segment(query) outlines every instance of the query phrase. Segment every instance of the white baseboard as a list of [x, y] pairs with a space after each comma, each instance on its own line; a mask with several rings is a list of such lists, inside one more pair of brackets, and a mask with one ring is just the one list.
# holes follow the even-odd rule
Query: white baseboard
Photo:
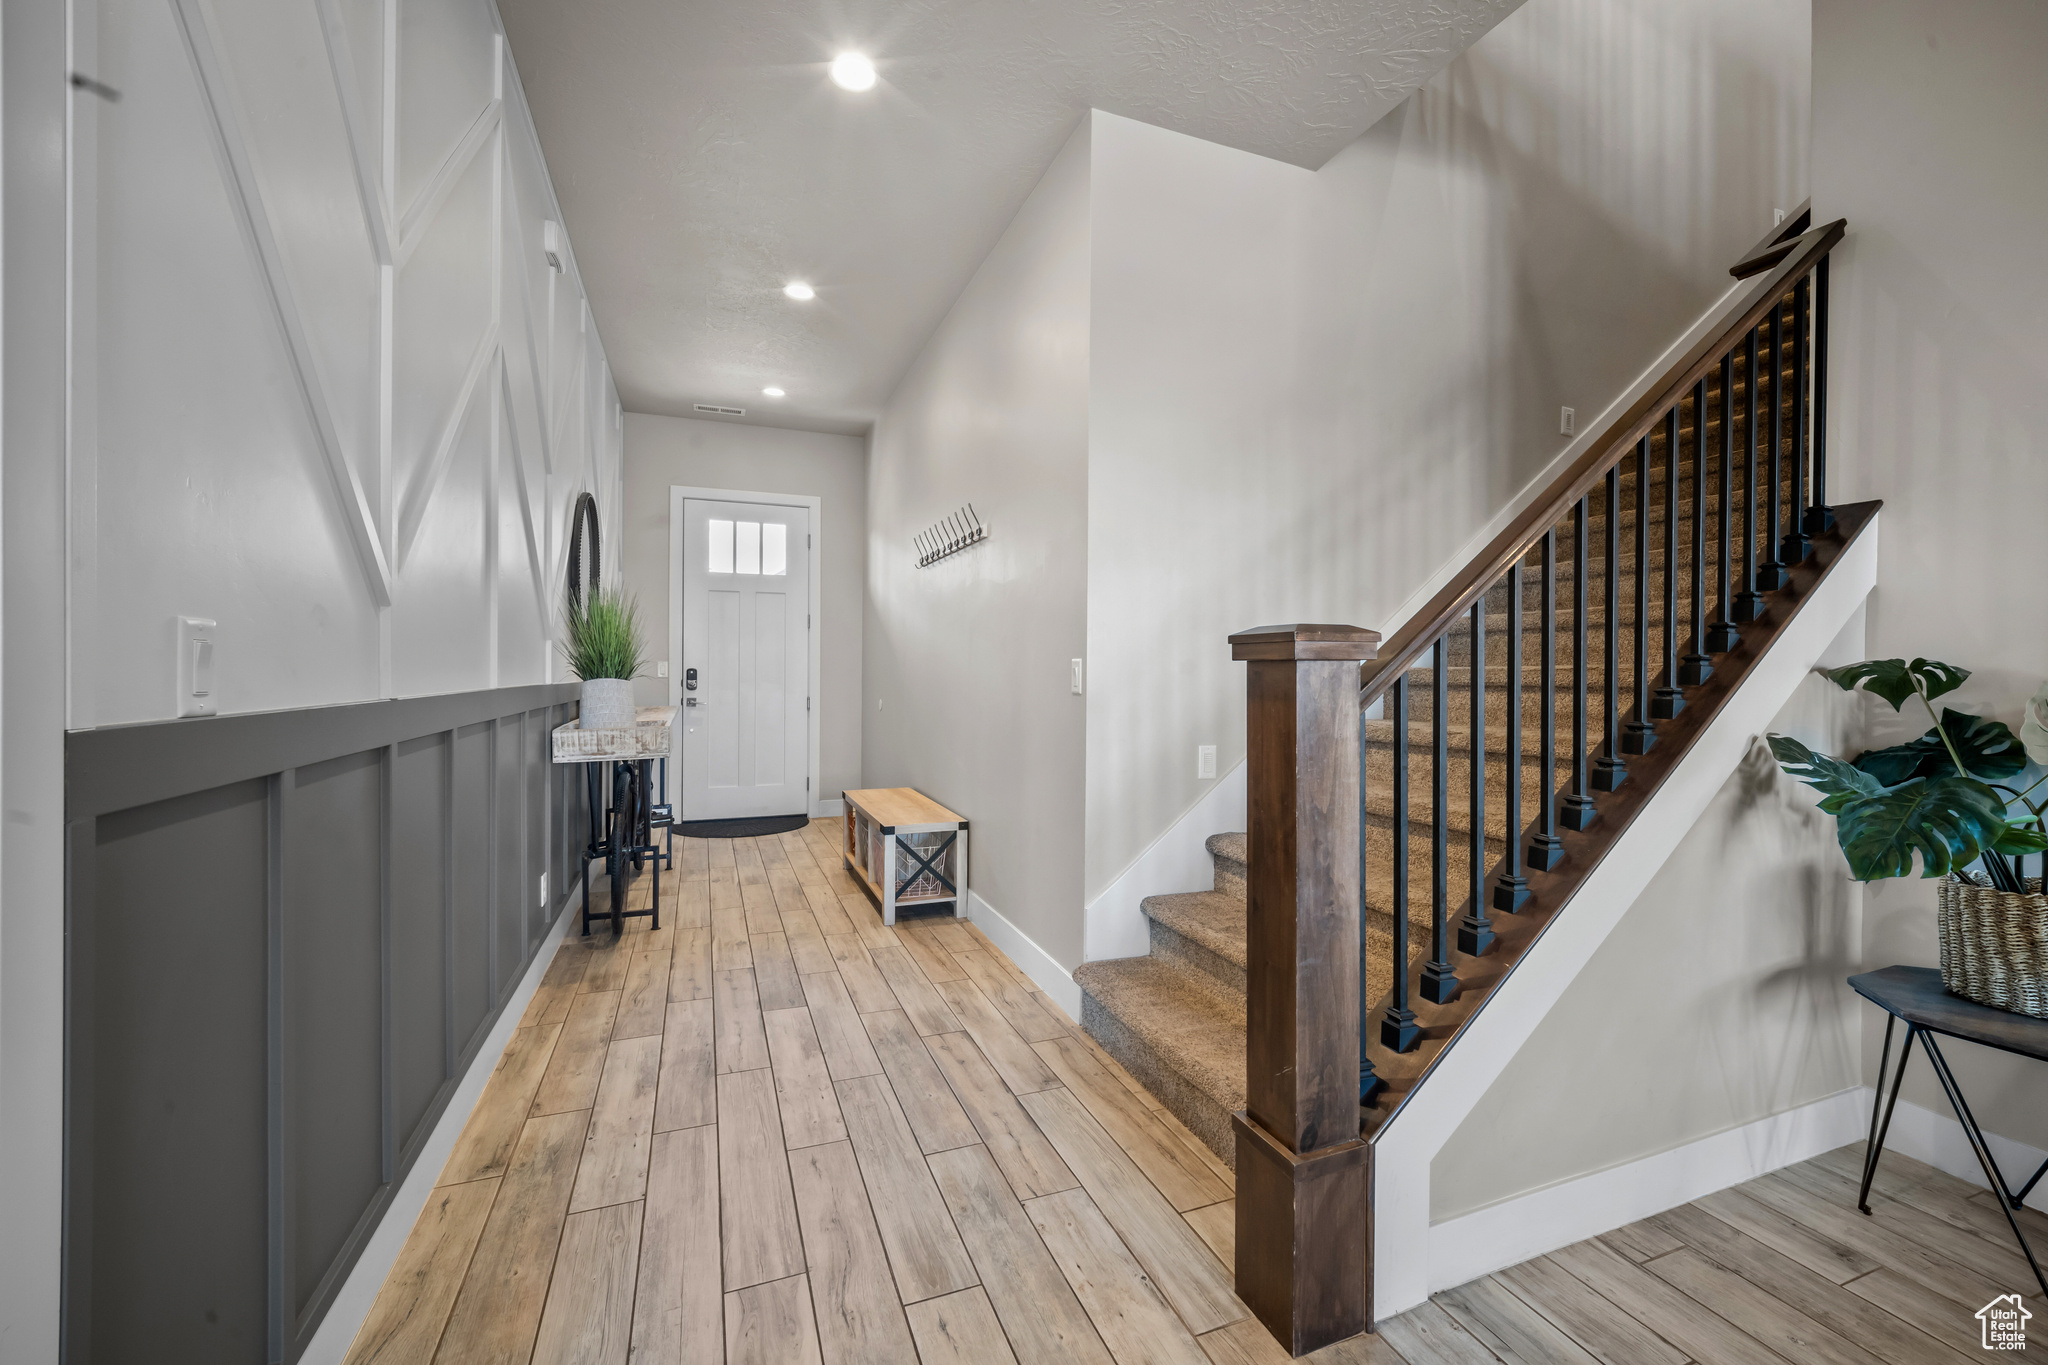
[[345, 1358], [414, 1225], [426, 1205], [463, 1128], [560, 945], [577, 916], [572, 897], [565, 897], [555, 922], [451, 1096], [441, 1116], [362, 1251], [300, 1359], [300, 1365], [338, 1365]]
[[970, 888], [967, 895], [968, 919], [982, 930], [993, 943], [1031, 978], [1072, 1020], [1079, 1021], [1081, 1009], [1081, 991], [1071, 975], [1061, 964]]
[[834, 819], [843, 818], [845, 812], [843, 798], [820, 799], [815, 803], [811, 818], [816, 819]]
[[[1886, 1150], [1899, 1152], [1985, 1189], [1990, 1185], [1959, 1121], [1952, 1114], [1931, 1110], [1903, 1099], [1896, 1106], [1886, 1140]], [[2017, 1186], [2048, 1160], [2048, 1152], [2023, 1142], [1988, 1133], [1985, 1140], [2008, 1183]], [[2048, 1178], [2025, 1201], [2029, 1207], [2048, 1208]], [[1866, 1133], [1872, 1100], [1872, 1091], [1865, 1087], [1862, 1122]]]
[[1650, 1156], [1541, 1189], [1431, 1226], [1428, 1258], [1431, 1293], [1461, 1284], [1859, 1140], [1866, 1133], [1871, 1089], [1859, 1087]]
[[1242, 759], [1216, 782], [1086, 907], [1083, 956], [1086, 961], [1146, 955], [1150, 946], [1149, 932], [1140, 902], [1149, 895], [1209, 889], [1213, 884], [1213, 862], [1205, 846], [1211, 835], [1246, 829], [1247, 766]]

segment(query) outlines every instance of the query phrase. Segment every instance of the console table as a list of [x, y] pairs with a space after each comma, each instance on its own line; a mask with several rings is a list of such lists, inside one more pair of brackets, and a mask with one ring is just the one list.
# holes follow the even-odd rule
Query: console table
[[929, 907], [950, 903], [953, 914], [962, 918], [967, 884], [968, 821], [910, 788], [844, 791], [844, 863], [879, 907], [885, 924], [895, 924], [899, 906]]
[[[585, 729], [575, 720], [553, 730], [553, 762], [585, 764], [591, 833], [580, 862], [582, 887], [582, 934], [589, 935], [591, 920], [588, 869], [591, 860], [604, 857], [612, 888], [611, 923], [615, 934], [622, 930], [624, 918], [651, 917], [653, 928], [659, 929], [659, 879], [665, 857], [672, 869], [672, 807], [666, 803], [666, 762], [671, 749], [676, 707], [637, 707], [634, 727]], [[652, 896], [648, 910], [625, 911], [624, 896], [633, 874], [651, 857], [653, 872]], [[610, 805], [603, 804], [598, 764], [611, 763]], [[653, 765], [659, 764], [662, 802], [656, 803]], [[669, 832], [666, 851], [654, 843], [658, 829]]]
[[[2008, 1223], [2043, 1291], [2048, 1296], [2048, 1280], [2013, 1212], [2048, 1171], [2046, 1162], [2016, 1192], [2010, 1188], [1987, 1144], [1937, 1041], [1937, 1037], [1957, 1038], [2037, 1060], [2048, 1061], [2048, 1020], [1999, 1010], [1945, 992], [1938, 968], [1894, 966], [1848, 978], [1853, 989], [1889, 1014], [1858, 1205], [1863, 1214], [1870, 1214], [1868, 1197], [1906, 1065], [1915, 1040], [1920, 1040], [1935, 1074], [1966, 1133]], [[1889, 1060], [1894, 1027], [1901, 1019], [1907, 1023], [1906, 1037], [1893, 1073], [1889, 1098], [1884, 1095], [1885, 1070]]]

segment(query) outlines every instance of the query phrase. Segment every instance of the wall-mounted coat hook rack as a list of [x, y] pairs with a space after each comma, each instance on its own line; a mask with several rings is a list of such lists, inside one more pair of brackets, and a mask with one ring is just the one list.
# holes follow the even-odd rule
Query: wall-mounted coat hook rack
[[980, 523], [970, 503], [959, 512], [948, 517], [914, 538], [914, 544], [918, 552], [918, 567], [926, 567], [984, 540], [988, 534], [988, 527]]

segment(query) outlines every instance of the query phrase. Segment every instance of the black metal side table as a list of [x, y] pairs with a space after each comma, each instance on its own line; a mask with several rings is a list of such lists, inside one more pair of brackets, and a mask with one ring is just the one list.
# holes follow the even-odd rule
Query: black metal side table
[[[2048, 1280], [2013, 1212], [2048, 1171], [2046, 1162], [2016, 1192], [2010, 1187], [1988, 1145], [1937, 1042], [1937, 1036], [1956, 1038], [2037, 1060], [2048, 1061], [2048, 1020], [2007, 1012], [1945, 992], [1938, 968], [1894, 966], [1848, 978], [1853, 989], [1889, 1014], [1858, 1204], [1862, 1212], [1869, 1215], [1868, 1197], [1907, 1063], [1916, 1037], [1920, 1040], [1936, 1075], [1968, 1137], [2008, 1223], [2046, 1297]], [[1889, 1098], [1883, 1092], [1894, 1027], [1901, 1019], [1907, 1023], [1906, 1038], [1893, 1073]]]

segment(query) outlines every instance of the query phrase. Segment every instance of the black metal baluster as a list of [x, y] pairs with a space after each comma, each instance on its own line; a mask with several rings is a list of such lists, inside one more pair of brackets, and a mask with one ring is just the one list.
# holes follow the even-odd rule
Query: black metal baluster
[[1650, 719], [1648, 645], [1649, 617], [1648, 584], [1650, 556], [1648, 535], [1650, 466], [1648, 436], [1639, 440], [1635, 458], [1636, 490], [1635, 560], [1635, 641], [1634, 718], [1623, 727], [1623, 746], [1626, 753], [1641, 755], [1650, 751], [1656, 741], [1655, 728]]
[[1826, 389], [1828, 354], [1829, 287], [1829, 256], [1823, 256], [1819, 261], [1815, 277], [1813, 325], [1813, 444], [1812, 504], [1807, 511], [1805, 529], [1811, 535], [1824, 534], [1835, 526], [1835, 518], [1826, 501]]
[[1626, 759], [1622, 756], [1618, 689], [1620, 669], [1619, 649], [1620, 503], [1620, 461], [1607, 470], [1605, 486], [1606, 539], [1605, 546], [1604, 598], [1605, 613], [1603, 663], [1604, 669], [1604, 751], [1594, 764], [1592, 784], [1597, 791], [1613, 792], [1627, 779]]
[[1408, 680], [1405, 672], [1392, 683], [1393, 737], [1393, 912], [1394, 916], [1392, 989], [1394, 996], [1381, 1021], [1381, 1044], [1396, 1052], [1406, 1052], [1414, 1047], [1420, 1032], [1409, 1004], [1408, 967], [1409, 935], [1409, 867]]
[[1794, 288], [1792, 352], [1794, 372], [1792, 387], [1793, 431], [1791, 454], [1793, 487], [1784, 540], [1781, 545], [1780, 558], [1788, 564], [1803, 563], [1812, 553], [1811, 541], [1803, 529], [1806, 509], [1806, 470], [1809, 408], [1807, 391], [1808, 281], [1802, 276]]
[[1758, 590], [1756, 554], [1758, 539], [1756, 523], [1758, 512], [1757, 456], [1760, 409], [1759, 329], [1753, 327], [1746, 339], [1746, 410], [1745, 433], [1746, 463], [1743, 505], [1743, 577], [1741, 590], [1737, 593], [1731, 619], [1738, 623], [1753, 622], [1764, 614], [1764, 599]]
[[1468, 688], [1470, 713], [1468, 881], [1472, 889], [1470, 908], [1461, 920], [1458, 935], [1458, 950], [1469, 955], [1481, 955], [1496, 939], [1486, 912], [1487, 895], [1484, 884], [1486, 825], [1485, 789], [1486, 785], [1485, 710], [1486, 679], [1485, 636], [1486, 595], [1482, 594], [1470, 610], [1471, 652]]
[[1705, 532], [1706, 474], [1708, 459], [1705, 437], [1707, 410], [1705, 381], [1703, 377], [1696, 384], [1694, 392], [1693, 488], [1690, 649], [1681, 662], [1678, 676], [1681, 684], [1688, 687], [1701, 685], [1711, 676], [1714, 666], [1704, 650], [1706, 620], [1705, 615]]
[[1588, 716], [1586, 686], [1587, 634], [1588, 498], [1582, 496], [1574, 508], [1574, 567], [1573, 766], [1572, 789], [1562, 804], [1561, 823], [1577, 832], [1585, 829], [1597, 818], [1597, 808], [1589, 793], [1588, 770]]
[[[1377, 1076], [1370, 1054], [1376, 997], [1369, 995], [1368, 935], [1360, 933], [1358, 946], [1359, 1030], [1359, 1103], [1369, 1105], [1386, 1083]], [[1361, 708], [1359, 727], [1359, 830], [1358, 900], [1359, 924], [1368, 923], [1367, 836], [1369, 815], [1366, 776], [1366, 756], [1368, 752], [1369, 707]]]
[[1505, 813], [1506, 847], [1503, 866], [1493, 892], [1494, 908], [1509, 913], [1517, 912], [1530, 896], [1522, 862], [1521, 832], [1521, 756], [1522, 714], [1521, 694], [1523, 601], [1521, 564], [1518, 559], [1506, 572], [1507, 657], [1506, 662], [1507, 695], [1505, 717]]
[[1662, 627], [1663, 685], [1653, 690], [1651, 698], [1651, 716], [1656, 719], [1672, 719], [1682, 710], [1685, 703], [1683, 693], [1677, 684], [1677, 521], [1679, 436], [1680, 414], [1675, 404], [1668, 414], [1666, 424], [1664, 547], [1662, 556], [1664, 585]]
[[1777, 558], [1782, 522], [1782, 441], [1783, 437], [1784, 359], [1782, 316], [1782, 300], [1774, 302], [1770, 318], [1770, 386], [1767, 511], [1768, 526], [1764, 542], [1765, 551], [1773, 557], [1758, 565], [1757, 578], [1759, 588], [1765, 591], [1780, 590], [1790, 583], [1788, 567]]
[[[1731, 620], [1731, 565], [1733, 505], [1732, 498], [1732, 468], [1734, 457], [1734, 407], [1733, 403], [1734, 353], [1732, 349], [1721, 361], [1721, 444], [1718, 484], [1718, 523], [1719, 547], [1716, 562], [1716, 618], [1706, 634], [1706, 649], [1712, 653], [1728, 653], [1740, 644], [1740, 632]], [[1696, 490], [1703, 486], [1696, 475]]]
[[1448, 800], [1448, 634], [1439, 636], [1433, 647], [1432, 791], [1431, 955], [1421, 974], [1421, 995], [1434, 1004], [1444, 1004], [1458, 995], [1458, 980], [1448, 960], [1447, 924], [1448, 906], [1448, 849], [1447, 838]]
[[1556, 621], [1556, 531], [1554, 526], [1546, 530], [1542, 545], [1541, 661], [1540, 770], [1538, 823], [1528, 847], [1527, 860], [1531, 868], [1545, 872], [1557, 866], [1563, 859], [1563, 845], [1556, 833], [1555, 762], [1556, 732]]

